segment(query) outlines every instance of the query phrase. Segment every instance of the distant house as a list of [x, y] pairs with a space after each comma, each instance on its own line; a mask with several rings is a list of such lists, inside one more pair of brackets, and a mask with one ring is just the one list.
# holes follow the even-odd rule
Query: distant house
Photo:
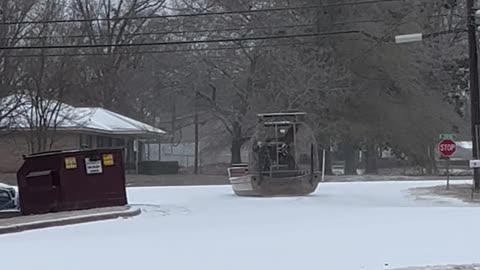
[[[53, 107], [50, 111], [43, 109], [43, 115], [38, 112], [39, 108], [33, 108], [32, 103], [27, 100], [18, 108], [14, 118], [0, 126], [9, 126], [0, 132], [0, 154], [2, 158], [0, 165], [0, 172], [16, 172], [23, 162], [22, 156], [34, 152], [38, 152], [32, 140], [38, 140], [39, 131], [44, 133], [50, 141], [47, 150], [57, 150], [82, 148], [115, 147], [123, 147], [125, 151], [125, 162], [128, 170], [135, 171], [144, 154], [142, 152], [144, 143], [159, 143], [166, 133], [161, 129], [152, 126], [102, 108], [79, 108], [57, 102], [45, 101], [45, 107]], [[42, 120], [53, 118], [53, 114], [56, 119], [55, 123]], [[43, 132], [38, 123], [42, 123], [46, 127]]]
[[456, 151], [452, 157], [452, 159], [463, 160], [468, 160], [472, 159], [472, 142], [470, 141], [456, 141]]
[[[177, 117], [174, 125], [172, 125], [171, 118], [171, 114], [166, 113], [160, 116], [161, 120], [162, 126], [169, 127], [170, 140], [163, 140], [161, 145], [151, 145], [145, 148], [144, 154], [146, 159], [150, 158], [152, 159], [166, 161], [177, 161], [180, 166], [187, 168], [194, 166], [195, 154], [195, 139], [194, 114], [187, 114], [181, 117]], [[213, 165], [230, 163], [231, 159], [229, 135], [225, 130], [221, 121], [219, 121], [213, 116], [207, 113], [203, 113], [199, 115], [199, 152], [198, 161], [200, 167], [205, 167]], [[242, 152], [242, 160], [247, 161], [248, 157], [247, 144], [245, 144], [245, 148]], [[175, 130], [171, 129], [175, 125]]]

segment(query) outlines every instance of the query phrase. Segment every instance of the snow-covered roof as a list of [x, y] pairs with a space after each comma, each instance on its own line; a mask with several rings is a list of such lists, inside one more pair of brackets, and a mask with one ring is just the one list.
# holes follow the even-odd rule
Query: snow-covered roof
[[2, 183], [0, 183], [0, 188], [16, 188], [13, 186]]
[[81, 128], [107, 132], [118, 134], [135, 134], [142, 133], [165, 134], [166, 132], [161, 129], [113, 112], [102, 108], [91, 108], [86, 107], [82, 108], [75, 108], [75, 113], [80, 119], [72, 119], [77, 124], [75, 125], [70, 124], [70, 126], [77, 127], [81, 127]]
[[[42, 100], [42, 106], [32, 106], [35, 101], [27, 97], [22, 97], [20, 105], [16, 104], [14, 119], [2, 119], [2, 121], [9, 121], [8, 125], [10, 129], [27, 129], [34, 128], [36, 120], [42, 118], [53, 118], [58, 112], [57, 120], [52, 121], [48, 121], [50, 127], [54, 127], [58, 130], [87, 131], [109, 134], [122, 135], [161, 135], [167, 133], [163, 130], [144, 123], [102, 108], [94, 107], [74, 107], [70, 105], [50, 100]], [[10, 100], [19, 98], [10, 96], [0, 100], [0, 104], [13, 104]], [[37, 113], [37, 107], [42, 107], [43, 112]], [[1, 124], [7, 125], [7, 123], [0, 123]]]
[[467, 149], [472, 149], [472, 141], [457, 141], [456, 143], [458, 147], [464, 148]]

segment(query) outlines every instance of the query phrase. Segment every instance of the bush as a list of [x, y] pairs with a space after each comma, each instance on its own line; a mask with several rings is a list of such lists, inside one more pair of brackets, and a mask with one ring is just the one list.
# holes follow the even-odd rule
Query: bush
[[176, 161], [143, 161], [139, 163], [139, 174], [152, 175], [173, 174], [178, 174], [180, 167], [178, 162]]

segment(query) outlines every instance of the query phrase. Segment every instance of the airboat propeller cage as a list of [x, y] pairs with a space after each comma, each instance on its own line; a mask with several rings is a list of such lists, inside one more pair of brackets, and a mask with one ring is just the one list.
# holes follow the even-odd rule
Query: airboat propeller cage
[[249, 161], [247, 166], [235, 165], [229, 169], [229, 178], [237, 195], [255, 195], [264, 196], [287, 195], [304, 195], [312, 192], [317, 188], [319, 178], [318, 173], [319, 162], [317, 148], [313, 131], [305, 121], [306, 112], [287, 112], [283, 113], [270, 113], [258, 114], [256, 129], [255, 133], [250, 142]]
[[[252, 141], [252, 153], [249, 165], [249, 171], [259, 173], [262, 175], [268, 174], [273, 175], [279, 175], [282, 173], [310, 173], [318, 170], [318, 155], [315, 150], [312, 156], [312, 148], [316, 150], [314, 134], [305, 122], [306, 112], [288, 112], [286, 113], [267, 113], [258, 115], [258, 121], [255, 134]], [[255, 160], [255, 153], [262, 148], [269, 147], [270, 152], [264, 153], [270, 155], [262, 160]], [[259, 165], [264, 165], [269, 167], [267, 172], [264, 168], [258, 168]], [[270, 164], [265, 164], [268, 157]]]

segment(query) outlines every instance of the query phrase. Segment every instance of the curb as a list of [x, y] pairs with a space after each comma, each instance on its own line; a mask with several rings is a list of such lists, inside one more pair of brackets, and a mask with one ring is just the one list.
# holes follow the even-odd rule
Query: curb
[[[436, 178], [427, 179], [411, 178], [413, 179], [403, 178], [381, 179], [330, 179], [327, 177], [325, 181], [319, 183], [346, 183], [367, 182], [429, 182], [442, 181], [446, 181], [446, 176], [440, 176]], [[453, 181], [472, 181], [472, 177], [451, 177], [450, 180]]]
[[0, 226], [0, 235], [5, 234], [17, 233], [30, 230], [42, 229], [46, 228], [62, 226], [93, 222], [121, 218], [128, 218], [136, 216], [141, 214], [141, 209], [136, 208], [122, 211], [109, 212], [103, 213], [99, 213], [74, 217], [69, 217], [65, 218], [55, 219], [18, 224], [5, 226]]

